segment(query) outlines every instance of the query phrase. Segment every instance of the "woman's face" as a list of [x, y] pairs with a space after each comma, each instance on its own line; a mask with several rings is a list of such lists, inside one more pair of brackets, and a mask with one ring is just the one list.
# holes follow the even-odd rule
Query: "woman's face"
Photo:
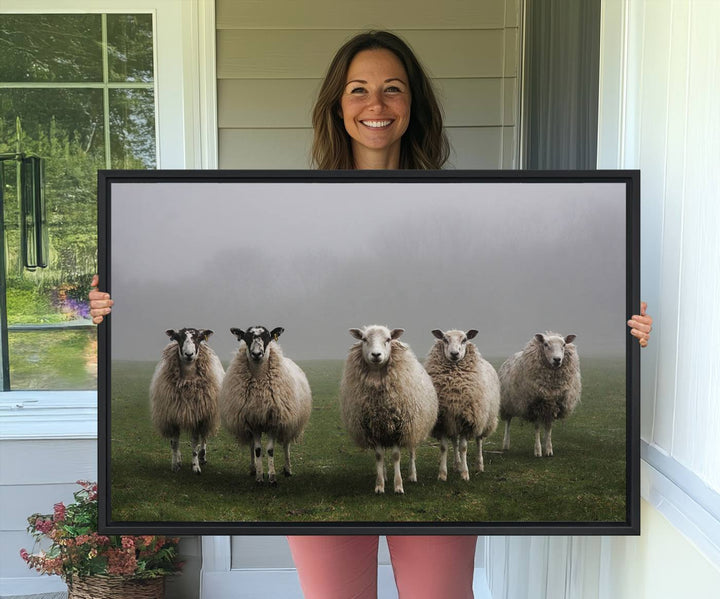
[[356, 164], [365, 156], [390, 157], [399, 161], [401, 138], [407, 129], [410, 120], [411, 96], [408, 77], [400, 60], [391, 51], [383, 49], [373, 49], [359, 52], [350, 63], [340, 104], [345, 128], [352, 139], [353, 154]]

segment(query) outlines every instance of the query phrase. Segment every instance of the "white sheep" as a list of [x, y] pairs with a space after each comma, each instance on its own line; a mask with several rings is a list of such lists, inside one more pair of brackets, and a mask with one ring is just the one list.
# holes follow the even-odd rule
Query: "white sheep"
[[467, 463], [467, 441], [472, 438], [477, 440], [478, 450], [476, 466], [478, 472], [484, 472], [482, 447], [484, 438], [488, 437], [497, 428], [500, 399], [500, 385], [497, 373], [491, 364], [482, 358], [475, 345], [468, 341], [478, 334], [478, 330], [449, 330], [444, 333], [436, 329], [431, 332], [437, 338], [426, 359], [425, 368], [430, 375], [436, 390], [439, 404], [438, 419], [431, 434], [440, 441], [440, 463], [438, 479], [445, 481], [447, 477], [447, 462], [448, 438], [452, 441], [456, 466], [463, 480], [469, 480], [469, 471]]
[[350, 348], [345, 364], [340, 390], [340, 399], [342, 419], [352, 439], [362, 448], [374, 448], [376, 461], [376, 494], [384, 493], [385, 481], [384, 452], [391, 447], [394, 466], [394, 489], [396, 493], [404, 493], [400, 467], [400, 448], [408, 448], [410, 453], [409, 481], [417, 482], [415, 458], [416, 447], [428, 436], [437, 418], [438, 400], [432, 381], [409, 347], [397, 340], [405, 330], [373, 325], [358, 329], [350, 329], [350, 334], [360, 341]]
[[240, 345], [231, 362], [224, 380], [220, 394], [221, 413], [224, 424], [240, 443], [250, 447], [250, 473], [255, 476], [257, 482], [263, 482], [262, 435], [266, 435], [266, 450], [268, 462], [268, 480], [273, 486], [277, 483], [274, 462], [274, 446], [276, 442], [283, 445], [285, 458], [283, 471], [286, 476], [292, 476], [289, 450], [290, 444], [297, 441], [303, 432], [309, 420], [312, 406], [311, 390], [305, 374], [292, 360], [284, 356], [277, 339], [285, 330], [279, 326], [271, 331], [261, 326], [255, 326], [243, 331], [234, 327], [230, 331], [240, 340]]
[[165, 332], [172, 340], [163, 350], [162, 357], [155, 369], [149, 388], [152, 422], [162, 436], [170, 439], [172, 455], [171, 465], [172, 471], [179, 471], [181, 464], [181, 454], [179, 446], [179, 436], [182, 431], [190, 432], [192, 445], [192, 470], [199, 474], [207, 458], [207, 438], [217, 431], [219, 423], [218, 397], [224, 373], [220, 360], [206, 342], [213, 330], [184, 328], [177, 331], [170, 329]]
[[581, 372], [576, 347], [571, 343], [577, 336], [573, 334], [564, 336], [546, 330], [545, 334], [537, 334], [528, 342], [523, 350], [509, 357], [499, 369], [501, 388], [501, 402], [500, 415], [505, 424], [503, 451], [510, 448], [509, 428], [511, 419], [517, 416], [535, 424], [535, 439], [534, 456], [541, 457], [543, 453], [540, 437], [540, 426], [545, 426], [544, 452], [546, 456], [553, 456], [551, 436], [553, 421], [570, 416], [581, 397]]

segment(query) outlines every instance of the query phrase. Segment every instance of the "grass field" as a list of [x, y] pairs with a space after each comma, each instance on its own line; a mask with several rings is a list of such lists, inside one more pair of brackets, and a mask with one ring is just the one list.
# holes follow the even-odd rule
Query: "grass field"
[[[405, 494], [399, 497], [390, 492], [377, 497], [374, 493], [375, 468], [373, 454], [356, 448], [342, 427], [337, 396], [343, 361], [318, 361], [298, 362], [307, 374], [313, 393], [313, 413], [302, 443], [291, 447], [294, 477], [279, 477], [278, 486], [258, 485], [250, 475], [248, 451], [223, 430], [208, 443], [208, 462], [200, 476], [191, 473], [189, 437], [182, 436], [183, 466], [179, 473], [170, 472], [170, 443], [154, 432], [150, 421], [147, 391], [154, 363], [114, 362], [112, 366], [111, 435], [111, 519], [115, 521], [194, 522], [511, 522], [624, 522], [626, 518], [625, 374], [624, 359], [582, 359], [583, 399], [573, 415], [553, 428], [554, 458], [534, 458], [534, 426], [513, 420], [511, 450], [501, 452], [503, 423], [485, 443], [485, 473], [472, 473], [470, 482], [462, 481], [458, 473], [450, 470], [447, 483], [438, 481], [439, 444], [431, 438], [419, 448], [417, 457], [418, 483], [407, 482], [407, 451], [402, 459]], [[276, 450], [276, 468], [282, 465], [282, 450]], [[468, 464], [477, 445], [470, 443]], [[502, 360], [491, 360], [497, 368]], [[388, 473], [392, 481], [391, 461]]]

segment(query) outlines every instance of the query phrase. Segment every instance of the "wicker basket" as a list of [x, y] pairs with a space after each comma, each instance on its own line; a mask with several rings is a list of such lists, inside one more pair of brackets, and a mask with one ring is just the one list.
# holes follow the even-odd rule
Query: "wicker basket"
[[165, 577], [159, 577], [148, 579], [130, 579], [119, 576], [91, 576], [84, 578], [77, 578], [68, 584], [68, 599], [164, 599]]

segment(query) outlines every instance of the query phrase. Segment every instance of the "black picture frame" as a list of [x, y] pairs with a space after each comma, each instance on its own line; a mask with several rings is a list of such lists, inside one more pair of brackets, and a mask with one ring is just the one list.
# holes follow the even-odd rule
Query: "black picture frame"
[[[635, 170], [595, 171], [206, 171], [193, 170], [109, 171], [98, 173], [99, 272], [102, 289], [111, 292], [117, 305], [99, 328], [98, 407], [99, 530], [106, 534], [167, 534], [171, 535], [236, 534], [371, 534], [636, 535], [640, 533], [640, 349], [624, 323], [640, 305], [640, 172]], [[490, 238], [508, 257], [500, 257], [504, 280], [519, 286], [470, 321], [466, 316], [455, 317], [436, 293], [434, 305], [444, 308], [426, 319], [425, 344], [409, 341], [421, 361], [432, 344], [430, 329], [457, 326], [498, 328], [495, 334], [513, 336], [513, 354], [536, 332], [542, 332], [546, 323], [528, 326], [523, 340], [501, 316], [503, 308], [512, 313], [516, 294], [543, 293], [538, 305], [553, 306], [535, 275], [547, 273], [548, 288], [567, 277], [577, 292], [559, 312], [547, 308], [553, 328], [565, 309], [569, 321], [598, 334], [564, 330], [560, 333], [578, 333], [577, 345], [582, 367], [584, 352], [608, 330], [613, 330], [604, 350], [618, 356], [614, 371], [624, 391], [624, 405], [616, 410], [612, 428], [604, 425], [597, 432], [618, 428], [614, 450], [624, 449], [624, 463], [615, 466], [613, 484], [624, 488], [624, 493], [615, 494], [612, 519], [517, 518], [513, 519], [438, 519], [431, 508], [423, 519], [398, 519], [405, 499], [413, 495], [413, 487], [407, 482], [405, 496], [393, 497], [392, 490], [382, 499], [373, 494], [374, 460], [370, 451], [365, 454], [361, 490], [369, 502], [384, 501], [393, 506], [392, 518], [367, 520], [330, 517], [309, 522], [295, 517], [288, 506], [286, 520], [197, 518], [187, 521], [175, 515], [182, 511], [178, 484], [165, 489], [162, 496], [153, 497], [150, 483], [139, 482], [135, 495], [174, 515], [157, 518], [114, 517], [122, 490], [134, 484], [131, 472], [120, 476], [120, 464], [113, 469], [113, 443], [120, 445], [123, 433], [113, 419], [114, 390], [130, 388], [118, 377], [117, 366], [129, 351], [128, 339], [160, 359], [166, 325], [158, 323], [151, 351], [144, 340], [149, 328], [144, 309], [153, 293], [150, 272], [174, 271], [169, 262], [188, 263], [189, 271], [184, 273], [185, 284], [190, 286], [199, 273], [227, 273], [214, 286], [202, 279], [203, 297], [219, 315], [217, 297], [237, 290], [227, 278], [248, 276], [245, 262], [261, 261], [262, 253], [281, 239], [310, 239], [320, 245], [296, 250], [301, 241], [291, 241], [284, 251], [291, 257], [306, 252], [309, 261], [335, 255], [349, 237], [361, 236], [366, 248], [377, 240], [374, 221], [383, 232], [396, 231], [402, 250], [427, 245], [436, 248], [453, 236], [453, 227], [463, 230], [457, 252], [445, 252], [423, 279], [422, 293], [443, 281], [472, 279], [474, 273], [454, 272], [457, 256], [464, 246], [472, 245], [474, 262], [480, 264], [483, 238]], [[224, 466], [235, 472], [234, 490], [254, 494], [260, 502], [293, 501], [293, 495], [273, 494], [247, 476], [247, 450], [240, 447]], [[205, 251], [196, 234], [204, 225], [200, 223], [215, 222], [218, 228], [211, 238], [220, 239], [231, 230], [237, 241], [246, 236], [257, 246], [244, 254], [217, 247], [197, 260], [197, 253]], [[436, 480], [437, 454], [432, 453], [432, 468], [427, 462], [421, 474], [424, 484], [445, 498], [465, 494], [451, 472], [446, 483]], [[179, 476], [169, 468], [170, 449], [163, 439], [162, 467], [157, 465], [158, 453], [126, 453], [137, 466], [155, 459], [148, 481]], [[281, 322], [256, 322], [252, 315], [228, 314], [214, 336], [227, 337], [231, 326], [243, 328], [259, 324], [293, 330], [291, 313]], [[388, 294], [389, 314], [403, 315], [408, 296], [420, 296], [420, 289], [399, 287]], [[562, 463], [563, 440], [554, 432], [555, 458], [534, 458], [540, 478]], [[554, 271], [539, 258], [551, 245], [577, 267], [569, 271]], [[288, 217], [276, 207], [274, 220], [251, 206], [268, 205], [268, 196], [282, 208], [305, 202], [308, 214], [294, 213]], [[331, 320], [332, 310], [319, 306], [317, 316], [304, 304], [304, 322], [316, 318], [315, 327]], [[497, 465], [521, 453], [497, 451], [502, 437], [502, 421], [494, 434]], [[582, 435], [592, 428], [588, 422], [579, 434], [574, 464], [580, 468], [589, 455], [583, 451]], [[545, 499], [556, 514], [566, 513], [562, 506], [555, 505], [551, 484], [536, 496]], [[361, 295], [346, 278], [339, 276], [330, 289]], [[533, 426], [514, 426], [514, 438], [527, 446]], [[158, 285], [157, 303], [169, 314], [170, 296], [162, 292], [175, 287]], [[205, 473], [182, 483], [202, 487], [204, 493], [211, 493]], [[332, 329], [346, 349], [354, 342], [343, 326]], [[593, 286], [593, 280], [607, 276], [613, 283], [614, 294]], [[347, 256], [339, 258], [338, 272], [358, 268]], [[609, 217], [600, 223], [594, 211], [607, 201]], [[303, 229], [306, 215], [320, 223], [320, 229]], [[125, 513], [131, 513], [140, 499], [124, 499]], [[594, 489], [595, 496], [582, 499], [590, 503], [604, 500], [603, 490]], [[302, 485], [303, 476], [295, 476], [277, 486]], [[482, 198], [484, 207], [467, 214], [463, 210], [475, 202]], [[598, 476], [591, 468], [576, 479], [587, 482]], [[492, 462], [478, 478], [492, 481]], [[355, 452], [352, 442], [345, 432], [344, 451]], [[352, 327], [374, 324], [360, 315]], [[379, 323], [409, 329], [402, 321]], [[493, 354], [476, 339], [483, 356]], [[582, 406], [591, 402], [584, 397], [594, 391], [584, 388]], [[331, 205], [338, 210], [332, 217], [323, 210]], [[287, 355], [296, 360], [296, 355], [280, 340]], [[578, 483], [578, 499], [589, 489]], [[527, 270], [528, 283], [525, 289], [520, 276]], [[601, 260], [605, 254], [615, 256], [610, 264]], [[388, 272], [383, 272], [382, 285], [388, 286]], [[217, 352], [227, 368], [228, 355]], [[189, 469], [188, 451], [185, 447], [185, 470]], [[385, 203], [370, 203], [379, 194]], [[197, 325], [179, 322], [174, 328]], [[536, 239], [529, 233], [536, 230], [542, 232]], [[590, 405], [603, 405], [597, 397]], [[299, 271], [288, 267], [282, 274]], [[260, 296], [257, 306], [268, 303]], [[277, 297], [281, 283], [272, 290]], [[395, 227], [386, 228], [394, 217]], [[192, 210], [201, 210], [202, 220]]]

